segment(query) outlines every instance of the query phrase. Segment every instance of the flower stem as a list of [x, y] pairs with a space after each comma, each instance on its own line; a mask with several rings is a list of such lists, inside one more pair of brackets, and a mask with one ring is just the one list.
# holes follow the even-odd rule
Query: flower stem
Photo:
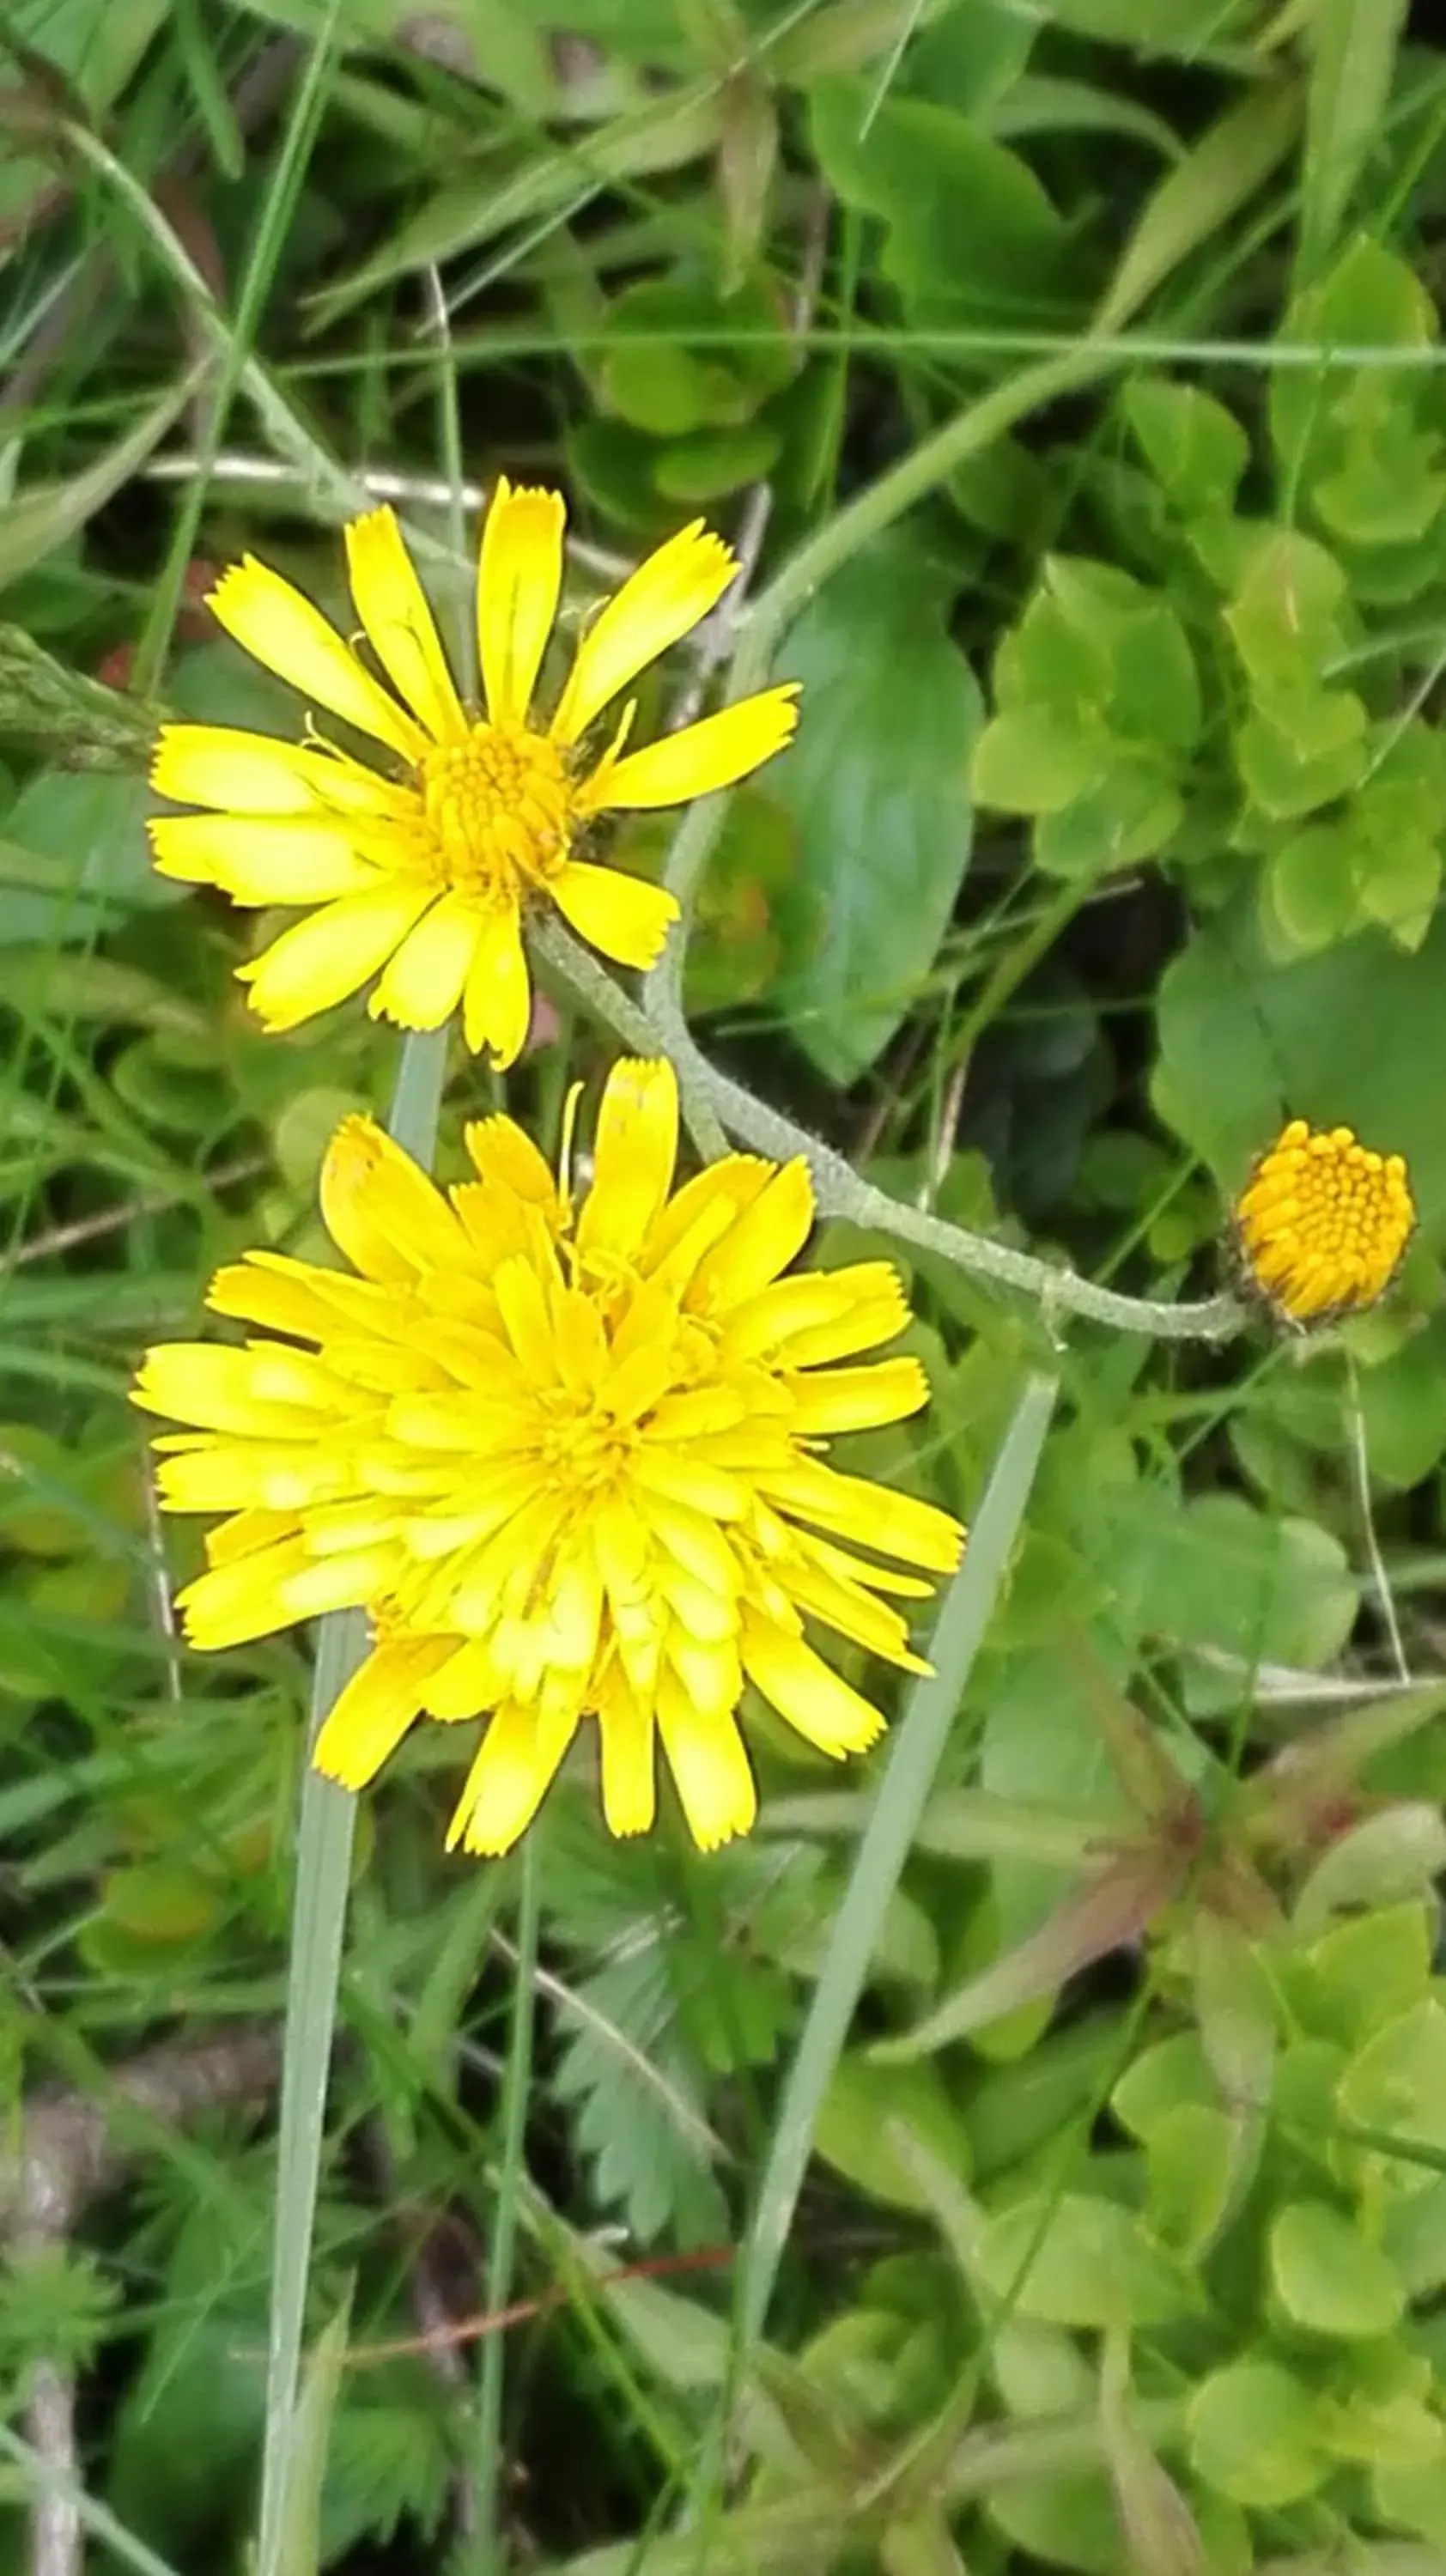
[[1096, 1284], [1061, 1265], [1055, 1265], [894, 1198], [857, 1174], [845, 1158], [707, 1062], [671, 999], [650, 978], [643, 1003], [633, 1001], [561, 924], [543, 921], [532, 933], [535, 952], [561, 977], [575, 997], [632, 1048], [669, 1056], [677, 1074], [684, 1115], [701, 1153], [710, 1158], [724, 1150], [724, 1131], [776, 1161], [802, 1156], [810, 1166], [820, 1215], [841, 1217], [919, 1248], [958, 1269], [1030, 1296], [1050, 1319], [1070, 1314], [1114, 1328], [1169, 1340], [1221, 1341], [1241, 1329], [1244, 1313], [1233, 1295], [1183, 1303], [1133, 1297]]
[[[261, 2503], [256, 2576], [281, 2576], [298, 2459], [297, 2410], [306, 2303], [320, 2177], [330, 2059], [334, 2033], [356, 1808], [356, 1798], [315, 1774], [308, 1764], [301, 1790], [283, 2046]], [[420, 1163], [431, 1164], [446, 1061], [446, 1031], [405, 1039], [388, 1130]], [[367, 1628], [360, 1611], [332, 1613], [320, 1625], [308, 1737], [309, 1748], [334, 1700], [367, 1651]]]

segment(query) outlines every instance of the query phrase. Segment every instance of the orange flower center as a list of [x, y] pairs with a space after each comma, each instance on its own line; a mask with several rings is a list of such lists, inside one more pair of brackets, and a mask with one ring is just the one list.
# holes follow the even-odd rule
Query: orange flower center
[[477, 723], [465, 742], [440, 745], [425, 753], [417, 772], [429, 843], [428, 855], [440, 880], [454, 890], [485, 898], [513, 901], [531, 885], [553, 878], [567, 857], [571, 832], [570, 793], [560, 753], [546, 737], [522, 727]]

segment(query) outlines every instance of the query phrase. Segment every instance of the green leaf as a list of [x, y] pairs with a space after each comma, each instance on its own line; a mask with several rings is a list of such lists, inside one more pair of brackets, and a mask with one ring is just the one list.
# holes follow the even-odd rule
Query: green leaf
[[1354, 928], [1357, 918], [1356, 843], [1346, 823], [1313, 824], [1292, 835], [1267, 861], [1262, 890], [1272, 927], [1280, 933], [1287, 952], [1306, 953], [1325, 947]]
[[1102, 334], [1119, 332], [1182, 261], [1214, 237], [1252, 198], [1292, 151], [1300, 126], [1301, 99], [1294, 85], [1259, 85], [1228, 110], [1158, 185], [1146, 202], [1096, 315], [1095, 326]]
[[[795, 366], [780, 313], [764, 288], [752, 280], [725, 298], [709, 291], [702, 281], [679, 273], [641, 281], [625, 290], [608, 311], [610, 342], [600, 370], [603, 406], [631, 425], [658, 436], [677, 438], [702, 429], [737, 428], [748, 422], [761, 403], [787, 382]], [[730, 329], [739, 335], [736, 350], [726, 343]]]
[[991, 2217], [979, 2249], [978, 2268], [986, 2287], [1000, 2298], [1010, 2297], [1022, 2272], [1016, 2311], [1023, 2317], [1074, 2328], [1141, 2327], [1167, 2323], [1198, 2310], [1201, 2292], [1190, 2271], [1130, 2212], [1098, 2196], [1066, 2192], [1052, 2208], [1046, 2196], [1033, 2196]]
[[1037, 2475], [1000, 2485], [987, 2496], [987, 2517], [1027, 2559], [1077, 2571], [1079, 2576], [1121, 2576], [1120, 2533], [1110, 2486], [1102, 2470], [1071, 2474]]
[[1359, 1589], [1340, 1541], [1317, 1524], [1278, 1517], [1257, 1510], [1241, 1496], [1222, 1491], [1179, 1502], [1155, 1491], [1116, 1531], [1121, 1609], [1132, 1631], [1159, 1638], [1174, 1647], [1210, 1648], [1251, 1662], [1276, 1661], [1319, 1668], [1343, 1647], [1358, 1613]]
[[1326, 2378], [1326, 2427], [1333, 2449], [1344, 2459], [1384, 2468], [1418, 2468], [1446, 2457], [1446, 2427], [1432, 2405], [1434, 2375], [1428, 2355], [1408, 2349], [1400, 2337], [1350, 2346], [1339, 2357]]
[[1019, 321], [1021, 308], [1059, 289], [1065, 234], [1063, 221], [1027, 164], [966, 117], [924, 101], [889, 95], [881, 105], [868, 81], [839, 77], [815, 82], [809, 98], [811, 143], [825, 179], [844, 204], [882, 219], [888, 233], [880, 269], [918, 321]]
[[1446, 919], [1438, 918], [1419, 949], [1409, 955], [1372, 930], [1308, 959], [1282, 964], [1267, 957], [1249, 907], [1236, 904], [1199, 932], [1163, 975], [1158, 1003], [1160, 1056], [1153, 1085], [1156, 1109], [1232, 1190], [1239, 1187], [1250, 1159], [1278, 1132], [1286, 1113], [1327, 1127], [1347, 1122], [1369, 1146], [1405, 1153], [1427, 1237], [1438, 1241], [1446, 1205], [1446, 1127], [1437, 1110], [1446, 1093]]
[[900, 532], [859, 556], [827, 584], [787, 638], [786, 669], [802, 682], [811, 720], [769, 773], [769, 790], [795, 817], [799, 837], [800, 897], [812, 909], [818, 933], [810, 946], [785, 953], [779, 992], [801, 1046], [825, 1075], [849, 1083], [871, 1064], [905, 1016], [947, 926], [969, 857], [973, 830], [968, 766], [982, 711], [977, 683], [945, 626], [945, 598], [918, 541]]
[[0, 524], [0, 592], [73, 539], [111, 498], [134, 477], [193, 396], [203, 370], [200, 361], [190, 367], [140, 417], [129, 430], [89, 464], [63, 482], [29, 488], [9, 497]]
[[547, 144], [483, 179], [478, 169], [447, 179], [362, 268], [312, 300], [318, 326], [326, 324], [386, 282], [496, 239], [513, 228], [540, 225], [564, 210], [575, 213], [608, 189], [686, 166], [714, 148], [721, 130], [723, 85], [712, 79], [669, 90], [593, 129], [572, 149]]
[[737, 429], [711, 430], [671, 441], [656, 457], [652, 470], [653, 485], [664, 498], [686, 504], [712, 502], [768, 475], [778, 458], [782, 443], [780, 433], [769, 421], [759, 420]]
[[448, 2419], [455, 2401], [420, 2362], [390, 2365], [382, 2387], [376, 2384], [381, 2374], [369, 2371], [356, 2396], [342, 2406], [332, 2427], [321, 2513], [322, 2567], [334, 2566], [367, 2539], [383, 2549], [394, 2540], [405, 2518], [427, 2539], [435, 2537], [448, 2501], [453, 2471], [453, 2440]]
[[1256, 693], [1296, 692], [1304, 681], [1317, 682], [1321, 667], [1342, 651], [1346, 638], [1342, 617], [1348, 598], [1347, 579], [1336, 559], [1321, 544], [1291, 528], [1266, 528], [1256, 536], [1233, 599], [1223, 614]]
[[1436, 2551], [1446, 2551], [1446, 2459], [1409, 2467], [1377, 2467], [1371, 2480], [1375, 2504], [1383, 2521], [1391, 2528], [1412, 2531], [1434, 2545]]
[[976, 801], [987, 808], [1024, 815], [1049, 815], [1071, 806], [1098, 781], [1111, 753], [1107, 735], [1084, 719], [1063, 716], [1044, 704], [1007, 710], [988, 722], [976, 743], [970, 776]]
[[6, 892], [0, 924], [0, 942], [74, 944], [92, 941], [108, 910], [167, 909], [191, 891], [156, 874], [143, 824], [150, 797], [144, 779], [122, 773], [56, 770], [39, 772], [24, 786], [5, 819], [6, 844], [0, 847], [0, 885], [8, 877], [24, 889]]
[[1214, 2105], [1184, 2102], [1153, 2122], [1147, 2145], [1147, 2216], [1159, 2240], [1189, 2260], [1198, 2258], [1215, 2237], [1230, 2201], [1236, 2161], [1236, 2126], [1226, 2111]]
[[814, 2138], [815, 2153], [870, 2198], [889, 2206], [927, 2214], [931, 2204], [927, 2193], [889, 2133], [895, 2122], [917, 2135], [925, 2148], [962, 2181], [969, 2172], [968, 2138], [962, 2118], [934, 2070], [928, 2066], [884, 2067], [861, 2052], [841, 2056], [820, 2110]]
[[1224, 405], [1202, 390], [1155, 377], [1140, 377], [1120, 396], [1123, 413], [1154, 475], [1175, 509], [1188, 518], [1231, 506], [1250, 454], [1247, 435]]
[[1334, 242], [1361, 173], [1381, 141], [1381, 122], [1390, 96], [1397, 49], [1407, 17], [1407, 0], [1314, 0], [1306, 25], [1310, 57], [1300, 211], [1301, 259], [1308, 270], [1315, 267]]
[[1192, 2029], [1174, 2033], [1144, 2049], [1115, 2085], [1110, 2097], [1111, 2109], [1124, 2128], [1148, 2145], [1158, 2129], [1186, 2107], [1219, 2107], [1218, 2091], [1196, 2031]]
[[1367, 2340], [1392, 2333], [1405, 2307], [1403, 2286], [1387, 2257], [1363, 2236], [1358, 2223], [1332, 2204], [1317, 2199], [1288, 2203], [1277, 2212], [1270, 2230], [1269, 2255], [1272, 2281], [1277, 2298], [1295, 2326], [1312, 2334], [1346, 2341]]
[[[1354, 2125], [1415, 2144], [1446, 2152], [1446, 2007], [1432, 1994], [1386, 2022], [1356, 2053], [1341, 2076], [1337, 2096], [1341, 2117]], [[1402, 2156], [1373, 2155], [1384, 2182], [1409, 2193], [1429, 2186], [1429, 2169]]]
[[1328, 2473], [1330, 2462], [1323, 2441], [1319, 2399], [1280, 2363], [1264, 2355], [1244, 2357], [1205, 2377], [1189, 2402], [1187, 2417], [1191, 2462], [1197, 2475], [1223, 2495], [1244, 2506], [1272, 2512], [1312, 2494]]
[[1135, 866], [1165, 848], [1179, 827], [1184, 807], [1176, 787], [1145, 762], [1128, 757], [1112, 759], [1105, 773], [1063, 810], [1041, 815], [1033, 834], [1033, 858], [1042, 872], [1066, 881], [1091, 881], [1113, 870]]
[[1368, 1816], [1329, 1845], [1302, 1886], [1296, 1909], [1296, 1923], [1306, 1926], [1326, 1918], [1331, 1911], [1354, 1905], [1388, 1905], [1393, 1898], [1431, 1888], [1446, 1866], [1446, 1822], [1436, 1804], [1424, 1800], [1396, 1803]]
[[1345, 796], [1363, 778], [1367, 762], [1365, 706], [1353, 693], [1342, 690], [1312, 690], [1287, 701], [1274, 697], [1271, 716], [1258, 711], [1246, 719], [1236, 734], [1235, 751], [1240, 779], [1255, 808], [1273, 820], [1293, 820]]

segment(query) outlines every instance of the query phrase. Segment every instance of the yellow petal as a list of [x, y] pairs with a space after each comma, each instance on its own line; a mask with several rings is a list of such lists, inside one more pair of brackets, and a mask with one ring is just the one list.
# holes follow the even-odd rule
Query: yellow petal
[[667, 1201], [676, 1162], [679, 1119], [677, 1081], [670, 1062], [623, 1058], [611, 1069], [603, 1095], [594, 1142], [592, 1184], [576, 1225], [576, 1245], [583, 1256], [601, 1253], [630, 1259]]
[[[271, 1384], [263, 1352], [293, 1361], [299, 1368], [310, 1356], [275, 1343], [241, 1350], [215, 1342], [155, 1345], [145, 1355], [131, 1390], [131, 1401], [141, 1409], [206, 1429], [283, 1440], [317, 1434], [324, 1426], [330, 1377], [323, 1370], [314, 1381], [301, 1378], [288, 1386], [278, 1370]], [[294, 1407], [300, 1402], [307, 1415], [299, 1422]]]
[[374, 889], [332, 902], [286, 931], [258, 957], [236, 971], [249, 988], [248, 999], [257, 1016], [274, 1032], [290, 1029], [338, 1003], [367, 983], [434, 898], [431, 888], [402, 880], [385, 880]]
[[378, 886], [378, 870], [355, 846], [355, 826], [341, 818], [297, 818], [220, 813], [152, 818], [148, 826], [157, 872], [164, 876], [217, 886], [238, 904], [252, 906], [320, 903]]
[[898, 1357], [867, 1365], [785, 1377], [784, 1382], [795, 1403], [794, 1427], [808, 1435], [827, 1435], [880, 1426], [906, 1417], [920, 1410], [929, 1400], [928, 1383], [920, 1363], [912, 1357]]
[[500, 1695], [495, 1670], [486, 1642], [470, 1638], [460, 1643], [452, 1639], [455, 1650], [429, 1679], [424, 1690], [422, 1704], [426, 1714], [444, 1724], [472, 1720], [490, 1710]]
[[759, 1480], [760, 1490], [787, 1513], [854, 1544], [935, 1572], [953, 1572], [962, 1548], [965, 1533], [950, 1515], [935, 1506], [862, 1478], [845, 1475], [812, 1459], [800, 1458], [786, 1473], [768, 1473]]
[[368, 1784], [398, 1745], [418, 1714], [421, 1693], [433, 1671], [451, 1650], [451, 1639], [400, 1637], [374, 1646], [369, 1656], [344, 1687], [325, 1720], [312, 1753], [313, 1768], [346, 1789], [356, 1791]]
[[902, 1617], [891, 1606], [874, 1598], [856, 1581], [841, 1581], [800, 1548], [788, 1563], [785, 1579], [788, 1593], [795, 1606], [866, 1649], [905, 1669], [924, 1674], [932, 1668], [911, 1649]]
[[446, 1837], [449, 1850], [461, 1839], [469, 1852], [497, 1856], [512, 1847], [534, 1818], [577, 1727], [578, 1711], [543, 1718], [510, 1703], [499, 1708], [490, 1720]]
[[789, 742], [796, 728], [798, 684], [790, 683], [732, 704], [696, 724], [666, 736], [615, 763], [608, 761], [578, 787], [574, 802], [577, 814], [669, 807], [729, 786], [767, 762]]
[[749, 1621], [744, 1631], [743, 1660], [749, 1678], [792, 1727], [820, 1750], [836, 1758], [865, 1749], [883, 1730], [883, 1716], [826, 1664], [803, 1639], [767, 1622]]
[[238, 729], [177, 723], [160, 727], [151, 769], [151, 786], [178, 802], [249, 814], [355, 814], [383, 822], [400, 819], [420, 809], [415, 790], [388, 781], [332, 749], [301, 746]]
[[615, 1836], [625, 1837], [648, 1831], [654, 1822], [656, 1803], [654, 1727], [651, 1711], [644, 1707], [620, 1681], [607, 1692], [599, 1711], [602, 1803], [607, 1826]]
[[[728, 1316], [723, 1346], [728, 1356], [741, 1359], [770, 1354], [790, 1368], [848, 1356], [902, 1330], [910, 1315], [899, 1272], [888, 1262], [874, 1261], [847, 1265], [837, 1270], [805, 1272], [772, 1282]], [[822, 1347], [801, 1346], [798, 1337], [822, 1333], [826, 1337]], [[870, 1329], [882, 1319], [883, 1330]]]
[[221, 626], [257, 660], [296, 688], [312, 704], [321, 706], [384, 744], [414, 765], [427, 749], [427, 735], [375, 681], [313, 603], [281, 577], [249, 555], [224, 573], [207, 601]]
[[[739, 1212], [759, 1196], [778, 1167], [758, 1157], [728, 1153], [692, 1177], [671, 1198], [649, 1235], [640, 1265], [648, 1277], [667, 1276], [676, 1291], [686, 1284], [704, 1253], [725, 1232]], [[673, 1264], [681, 1255], [684, 1267], [675, 1273]]]
[[404, 543], [394, 511], [385, 505], [347, 525], [345, 536], [351, 590], [357, 613], [377, 656], [397, 691], [430, 737], [437, 742], [464, 742], [469, 730], [423, 588]]
[[715, 606], [737, 571], [737, 562], [727, 547], [698, 520], [659, 547], [604, 605], [580, 645], [551, 728], [553, 738], [566, 746], [575, 742], [597, 716], [637, 674], [685, 635]]
[[306, 1562], [300, 1538], [288, 1538], [215, 1564], [176, 1596], [188, 1641], [204, 1651], [217, 1651], [255, 1640], [294, 1624], [297, 1615], [286, 1600], [286, 1585]]
[[663, 888], [618, 869], [570, 860], [549, 882], [548, 891], [571, 926], [596, 949], [617, 962], [645, 971], [656, 962], [679, 908], [675, 897]]
[[206, 1303], [216, 1312], [253, 1322], [296, 1339], [321, 1341], [349, 1329], [367, 1335], [384, 1333], [397, 1324], [406, 1331], [395, 1300], [381, 1298], [374, 1285], [279, 1254], [260, 1251], [248, 1254], [241, 1263], [224, 1265], [214, 1275], [206, 1293]]
[[272, 1442], [247, 1437], [236, 1441], [207, 1441], [184, 1454], [162, 1457], [156, 1467], [157, 1492], [165, 1509], [180, 1512], [233, 1513], [256, 1509], [295, 1515], [352, 1491], [356, 1473], [344, 1445], [335, 1451], [327, 1441], [315, 1439]]
[[378, 1280], [411, 1281], [420, 1269], [458, 1264], [466, 1259], [466, 1237], [442, 1194], [403, 1149], [368, 1118], [353, 1116], [342, 1119], [327, 1148], [319, 1181], [322, 1218], [337, 1247], [363, 1276]]
[[693, 1839], [702, 1851], [712, 1850], [751, 1828], [757, 1813], [757, 1796], [751, 1768], [735, 1719], [705, 1719], [694, 1707], [673, 1675], [665, 1673], [658, 1686], [657, 1717], [663, 1747]]
[[512, 1119], [499, 1114], [468, 1124], [463, 1131], [466, 1150], [482, 1182], [491, 1189], [503, 1191], [542, 1213], [551, 1229], [560, 1221], [561, 1210], [554, 1175], [536, 1144]]
[[545, 649], [556, 615], [562, 580], [565, 504], [559, 494], [540, 488], [515, 488], [499, 476], [482, 535], [477, 596], [478, 647], [489, 718], [495, 725], [525, 724]]
[[670, 1450], [656, 1444], [641, 1445], [633, 1458], [632, 1474], [645, 1513], [650, 1496], [678, 1504], [716, 1521], [735, 1521], [745, 1519], [749, 1505], [748, 1487], [739, 1478], [683, 1450]]
[[498, 1070], [506, 1070], [517, 1059], [526, 1040], [531, 1017], [531, 993], [518, 916], [515, 910], [494, 912], [485, 918], [476, 954], [468, 974], [464, 992], [464, 1034], [467, 1047], [475, 1053], [488, 1049]]
[[538, 1274], [525, 1257], [516, 1254], [499, 1265], [491, 1280], [511, 1348], [534, 1384], [549, 1385], [558, 1375], [557, 1351], [551, 1318]]
[[436, 1029], [449, 1019], [458, 1006], [483, 933], [483, 917], [460, 896], [448, 893], [412, 930], [391, 957], [368, 1003], [370, 1014], [411, 1030]]
[[758, 1295], [800, 1252], [813, 1225], [814, 1193], [807, 1165], [800, 1157], [775, 1171], [761, 1191], [699, 1265], [689, 1295], [690, 1304], [723, 1311]]

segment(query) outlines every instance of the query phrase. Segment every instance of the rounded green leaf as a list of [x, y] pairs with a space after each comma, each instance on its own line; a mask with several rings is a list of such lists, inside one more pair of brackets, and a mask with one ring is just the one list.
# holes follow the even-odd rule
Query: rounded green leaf
[[813, 2144], [819, 2157], [869, 2197], [886, 2205], [923, 2214], [930, 2210], [929, 2198], [890, 2134], [893, 2122], [914, 2133], [929, 2154], [963, 2181], [969, 2173], [969, 2149], [963, 2121], [935, 2070], [930, 2065], [884, 2066], [858, 2053], [841, 2057], [819, 2115]]
[[1276, 2215], [1268, 2241], [1274, 2291], [1293, 2324], [1310, 2333], [1343, 2340], [1364, 2340], [1391, 2333], [1405, 2307], [1402, 2284], [1389, 2260], [1338, 2207], [1320, 2199], [1290, 2203]]
[[1110, 761], [1109, 739], [1085, 717], [1063, 716], [1043, 703], [1017, 706], [997, 715], [986, 725], [975, 748], [971, 774], [974, 794], [980, 804], [995, 810], [1028, 815], [1050, 815], [1072, 805], [1097, 782]]
[[1147, 2205], [1150, 2222], [1161, 2240], [1187, 2257], [1197, 2257], [1214, 2238], [1229, 2203], [1236, 2161], [1236, 2125], [1224, 2109], [1208, 2104], [1181, 2103], [1153, 2127], [1147, 2147]]
[[1310, 2495], [1322, 2482], [1332, 2464], [1322, 2442], [1318, 2399], [1291, 2372], [1271, 2357], [1244, 2357], [1209, 2375], [1195, 2391], [1186, 2416], [1193, 2469], [1204, 2482], [1239, 2505], [1274, 2511]]
[[1274, 946], [1301, 953], [1318, 949], [1347, 934], [1357, 917], [1356, 845], [1350, 830], [1340, 823], [1311, 825], [1292, 835], [1272, 856], [1265, 872], [1264, 893], [1270, 924], [1283, 936]]
[[1384, 2143], [1387, 2138], [1446, 2155], [1446, 2009], [1432, 1994], [1388, 2022], [1368, 2040], [1346, 2067], [1338, 2088], [1338, 2106], [1344, 2120], [1377, 2133], [1382, 2143], [1373, 2147], [1383, 2180], [1398, 2190], [1413, 2191], [1430, 2187], [1432, 2163], [1389, 2152]]
[[996, 2214], [989, 2222], [980, 2250], [979, 2269], [986, 2286], [1002, 2299], [1017, 2291], [1018, 2313], [1047, 2323], [1080, 2328], [1161, 2325], [1199, 2307], [1199, 2288], [1188, 2269], [1129, 2211], [1099, 2196], [1065, 2193], [1053, 2209], [1038, 2195]]

